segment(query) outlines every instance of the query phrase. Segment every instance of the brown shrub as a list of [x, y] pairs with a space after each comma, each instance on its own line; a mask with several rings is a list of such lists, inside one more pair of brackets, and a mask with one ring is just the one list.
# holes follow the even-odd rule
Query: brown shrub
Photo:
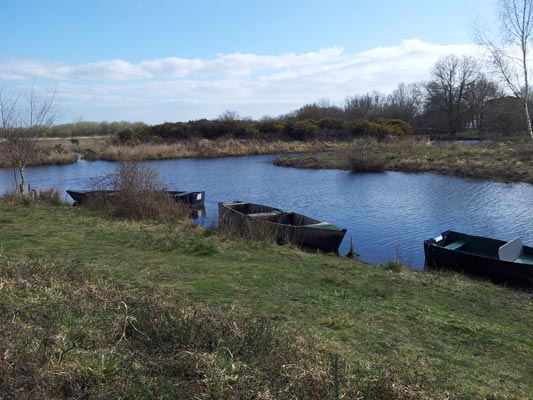
[[156, 171], [136, 161], [126, 161], [119, 164], [115, 173], [109, 175], [95, 185], [94, 189], [99, 193], [88, 200], [87, 204], [92, 208], [102, 210], [107, 214], [113, 217], [139, 219], [184, 219], [189, 213], [189, 209], [185, 204], [179, 203], [168, 193], [160, 182]]

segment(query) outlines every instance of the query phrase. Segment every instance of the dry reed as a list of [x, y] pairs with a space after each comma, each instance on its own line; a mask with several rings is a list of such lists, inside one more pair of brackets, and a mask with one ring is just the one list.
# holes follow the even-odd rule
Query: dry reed
[[324, 151], [344, 147], [346, 143], [311, 141], [303, 142], [232, 139], [218, 139], [214, 140], [202, 139], [166, 144], [142, 144], [134, 146], [122, 145], [112, 145], [95, 154], [94, 158], [102, 159], [110, 161], [171, 159], [193, 157], [206, 158], [251, 155], [282, 153], [298, 153], [312, 151]]

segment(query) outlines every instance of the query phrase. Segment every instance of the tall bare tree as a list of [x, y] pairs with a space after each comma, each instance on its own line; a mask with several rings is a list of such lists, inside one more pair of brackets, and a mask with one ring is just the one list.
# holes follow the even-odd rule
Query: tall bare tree
[[461, 126], [463, 114], [465, 113], [465, 96], [469, 86], [478, 78], [479, 70], [473, 57], [465, 56], [460, 58], [455, 55], [449, 55], [441, 58], [436, 62], [431, 72], [432, 80], [427, 84], [427, 88], [429, 100], [432, 105], [438, 107], [446, 113], [448, 121], [448, 130], [450, 134], [455, 134]]
[[499, 16], [501, 27], [501, 36], [499, 42], [489, 38], [488, 34], [480, 29], [477, 29], [476, 35], [480, 44], [484, 46], [490, 56], [492, 63], [506, 85], [515, 97], [520, 100], [524, 110], [528, 133], [533, 140], [533, 132], [528, 101], [530, 97], [530, 81], [529, 60], [532, 41], [533, 25], [533, 0], [499, 0]]
[[13, 169], [15, 188], [16, 193], [25, 194], [26, 188], [25, 169], [28, 163], [34, 159], [38, 151], [38, 139], [52, 126], [58, 115], [55, 106], [55, 93], [49, 93], [43, 94], [34, 85], [18, 92], [0, 92], [0, 157]]

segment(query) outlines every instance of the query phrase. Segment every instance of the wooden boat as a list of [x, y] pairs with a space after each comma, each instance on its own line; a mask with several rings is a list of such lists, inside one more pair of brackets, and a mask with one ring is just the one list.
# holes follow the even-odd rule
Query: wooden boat
[[444, 231], [441, 236], [424, 241], [425, 260], [428, 267], [448, 268], [486, 277], [496, 281], [527, 287], [533, 287], [533, 247], [523, 246], [520, 237], [509, 242], [451, 231]]
[[[89, 199], [93, 198], [102, 197], [111, 198], [120, 194], [120, 191], [112, 190], [83, 190], [81, 191], [67, 190], [67, 192], [74, 201], [74, 205], [80, 205]], [[205, 193], [204, 191], [195, 192], [179, 191], [164, 191], [177, 202], [182, 202], [193, 207], [200, 207], [204, 205]]]
[[258, 231], [273, 236], [278, 243], [293, 243], [301, 246], [318, 248], [329, 251], [337, 251], [342, 241], [346, 231], [331, 224], [314, 219], [301, 214], [272, 207], [245, 202], [236, 201], [229, 203], [218, 203], [219, 219], [219, 225], [233, 227], [251, 235]]

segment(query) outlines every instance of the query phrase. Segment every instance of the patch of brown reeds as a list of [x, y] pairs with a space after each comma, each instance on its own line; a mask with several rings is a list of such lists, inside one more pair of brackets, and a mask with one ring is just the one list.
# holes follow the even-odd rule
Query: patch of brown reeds
[[154, 144], [146, 143], [133, 146], [125, 145], [111, 145], [93, 155], [92, 157], [112, 161], [135, 160], [150, 160], [184, 158], [191, 157], [204, 158], [283, 153], [296, 153], [312, 151], [324, 151], [343, 146], [339, 143], [332, 142], [308, 141], [304, 142], [288, 141], [271, 141], [256, 139], [243, 139], [226, 138], [210, 140], [206, 139], [192, 140], [167, 144]]
[[119, 163], [116, 171], [98, 182], [93, 188], [98, 193], [88, 198], [86, 204], [91, 208], [101, 210], [109, 216], [120, 218], [145, 219], [185, 219], [189, 214], [190, 210], [185, 204], [179, 203], [171, 196], [160, 182], [156, 171], [137, 161], [129, 161]]

